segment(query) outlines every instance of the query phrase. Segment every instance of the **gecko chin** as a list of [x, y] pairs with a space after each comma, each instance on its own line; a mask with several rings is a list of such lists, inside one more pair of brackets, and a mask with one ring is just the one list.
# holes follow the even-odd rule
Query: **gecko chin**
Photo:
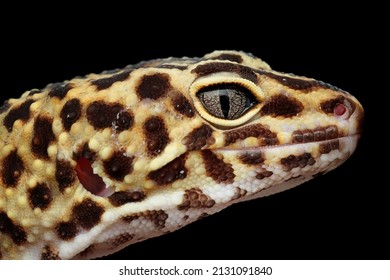
[[107, 197], [114, 193], [114, 188], [105, 184], [102, 178], [98, 175], [94, 173], [92, 168], [91, 163], [88, 159], [82, 157], [77, 160], [77, 164], [75, 169], [78, 178], [83, 187], [91, 193], [97, 196]]

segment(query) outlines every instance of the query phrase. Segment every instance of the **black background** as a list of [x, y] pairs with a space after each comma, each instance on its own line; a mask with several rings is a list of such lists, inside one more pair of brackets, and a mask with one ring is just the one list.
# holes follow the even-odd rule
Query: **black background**
[[[366, 111], [365, 131], [356, 152], [344, 165], [329, 173], [288, 191], [269, 197], [234, 205], [217, 214], [210, 216], [170, 234], [133, 245], [107, 258], [123, 259], [388, 259], [390, 250], [389, 239], [388, 219], [389, 184], [384, 170], [388, 157], [388, 141], [384, 135], [388, 118], [386, 110], [382, 108], [389, 86], [385, 79], [379, 78], [384, 64], [379, 20], [366, 19], [377, 12], [363, 7], [359, 12], [343, 11], [335, 7], [321, 14], [316, 7], [307, 12], [295, 13], [287, 16], [274, 12], [278, 10], [248, 13], [248, 5], [222, 13], [202, 10], [193, 15], [188, 15], [184, 9], [179, 12], [161, 12], [159, 16], [152, 15], [149, 10], [133, 10], [127, 14], [119, 9], [96, 14], [70, 11], [63, 17], [54, 12], [44, 16], [31, 14], [20, 26], [16, 26], [17, 18], [2, 26], [1, 85], [1, 102], [11, 97], [18, 97], [26, 90], [43, 87], [50, 82], [56, 82], [93, 72], [99, 72], [155, 58], [174, 56], [201, 56], [216, 49], [232, 49], [250, 52], [268, 62], [273, 69], [319, 79], [348, 91], [360, 100]], [[135, 14], [141, 14], [142, 18], [136, 18]], [[264, 18], [270, 12], [273, 16]]]

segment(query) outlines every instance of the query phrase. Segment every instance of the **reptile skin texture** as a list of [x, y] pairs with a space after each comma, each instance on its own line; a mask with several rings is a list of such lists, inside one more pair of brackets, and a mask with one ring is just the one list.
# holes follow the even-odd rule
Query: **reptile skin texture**
[[114, 253], [131, 244], [174, 231], [190, 223], [219, 211], [235, 203], [266, 196], [294, 187], [329, 171], [346, 161], [355, 150], [362, 131], [364, 112], [360, 103], [349, 93], [321, 81], [272, 70], [268, 64], [250, 54], [237, 51], [215, 51], [199, 58], [175, 58], [157, 59], [98, 74], [91, 74], [25, 92], [19, 99], [9, 99], [0, 108], [0, 259], [90, 259]]

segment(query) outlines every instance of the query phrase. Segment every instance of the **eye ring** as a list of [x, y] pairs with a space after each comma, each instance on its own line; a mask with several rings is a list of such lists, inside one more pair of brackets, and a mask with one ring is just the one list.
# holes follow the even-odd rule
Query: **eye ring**
[[190, 88], [190, 96], [192, 97], [194, 106], [201, 117], [215, 126], [221, 129], [236, 127], [245, 123], [254, 117], [260, 110], [260, 105], [264, 99], [264, 94], [260, 87], [248, 80], [242, 78], [232, 77], [226, 77], [224, 78], [212, 76], [213, 77], [205, 77], [193, 83]]

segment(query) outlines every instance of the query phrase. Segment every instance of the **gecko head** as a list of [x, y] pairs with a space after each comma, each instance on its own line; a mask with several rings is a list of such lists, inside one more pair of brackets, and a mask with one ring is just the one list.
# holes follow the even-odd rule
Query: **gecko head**
[[[37, 91], [26, 92], [21, 101], [12, 100], [0, 108], [0, 117], [4, 125], [0, 127], [4, 143], [13, 143], [2, 147], [0, 155], [2, 161], [1, 172], [5, 200], [0, 201], [1, 254], [6, 258], [92, 258], [112, 253], [132, 243], [173, 231], [204, 216], [212, 214], [234, 203], [254, 198], [292, 187], [338, 166], [352, 154], [362, 131], [363, 109], [359, 102], [350, 94], [324, 83], [315, 80], [274, 71], [263, 61], [243, 52], [217, 51], [200, 58], [170, 58], [145, 62], [119, 70], [78, 78]], [[23, 209], [21, 216], [15, 209]]]

